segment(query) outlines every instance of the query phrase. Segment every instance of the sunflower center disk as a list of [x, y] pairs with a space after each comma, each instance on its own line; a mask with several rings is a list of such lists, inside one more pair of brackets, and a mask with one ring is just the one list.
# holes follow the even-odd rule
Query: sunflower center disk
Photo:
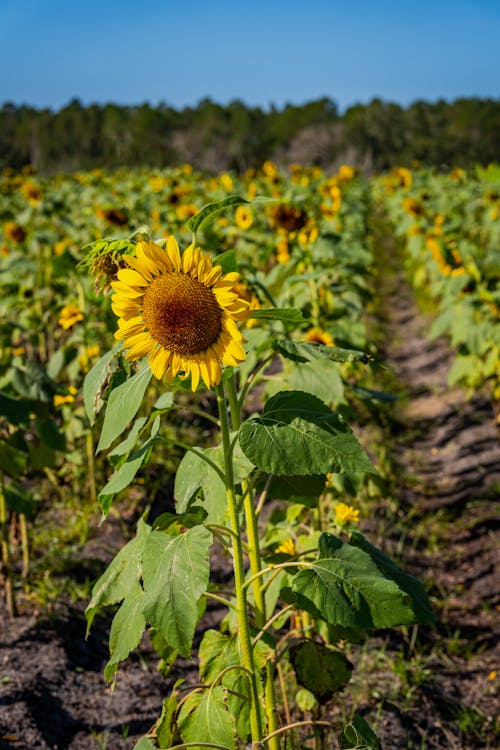
[[179, 272], [173, 272], [158, 277], [151, 282], [144, 295], [142, 305], [142, 316], [147, 327], [154, 339], [164, 347], [180, 355], [195, 354], [203, 352], [216, 342], [222, 329], [222, 311], [212, 290], [197, 280]]

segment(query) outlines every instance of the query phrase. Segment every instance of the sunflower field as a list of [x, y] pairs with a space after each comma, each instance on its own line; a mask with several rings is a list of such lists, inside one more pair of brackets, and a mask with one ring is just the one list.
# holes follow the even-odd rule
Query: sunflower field
[[[286, 171], [267, 160], [258, 171], [209, 175], [184, 164], [176, 168], [81, 172], [44, 177], [29, 169], [0, 176], [0, 519], [2, 602], [0, 621], [7, 623], [4, 687], [15, 686], [0, 717], [0, 747], [131, 748], [298, 748], [494, 747], [497, 729], [493, 718], [496, 677], [489, 638], [499, 593], [488, 577], [494, 566], [493, 502], [500, 485], [497, 407], [500, 401], [500, 168], [493, 166], [473, 172], [398, 168], [368, 179], [346, 164], [332, 174], [293, 163]], [[15, 622], [53, 633], [68, 632], [68, 616], [76, 625], [66, 640], [68, 659], [31, 706], [24, 696]], [[97, 637], [99, 680], [87, 684], [88, 664], [75, 658]], [[464, 677], [464, 693], [449, 695], [449, 669]], [[476, 639], [465, 612], [475, 612], [484, 639]], [[450, 560], [471, 560], [451, 575]], [[132, 689], [129, 698], [120, 697], [121, 684]], [[55, 711], [50, 727], [39, 717]]]

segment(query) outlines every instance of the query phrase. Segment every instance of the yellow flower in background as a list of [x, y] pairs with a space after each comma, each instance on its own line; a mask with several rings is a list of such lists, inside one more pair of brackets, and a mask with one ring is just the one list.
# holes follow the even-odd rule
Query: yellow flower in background
[[270, 160], [266, 160], [262, 166], [262, 170], [265, 175], [270, 178], [274, 178], [278, 173], [278, 167], [276, 163]]
[[25, 352], [26, 351], [24, 346], [17, 346], [12, 348], [12, 355], [15, 356], [22, 356]]
[[164, 181], [162, 177], [158, 176], [152, 176], [149, 180], [149, 184], [153, 192], [159, 192], [163, 189], [164, 185]]
[[221, 183], [222, 187], [228, 192], [232, 191], [233, 187], [233, 181], [231, 177], [228, 173], [222, 173], [219, 178]]
[[358, 523], [359, 519], [360, 511], [342, 502], [335, 504], [334, 510], [335, 516], [335, 522], [340, 525], [344, 525], [350, 523]]
[[321, 328], [316, 326], [308, 330], [305, 335], [305, 341], [311, 342], [318, 343], [328, 346], [334, 346], [334, 341], [331, 335], [326, 331]]
[[342, 164], [339, 169], [337, 175], [338, 180], [346, 182], [352, 180], [356, 176], [357, 172], [356, 168], [349, 165]]
[[425, 211], [424, 207], [420, 201], [414, 198], [408, 197], [403, 199], [403, 210], [408, 214], [415, 217], [421, 217], [425, 215]]
[[126, 357], [130, 362], [147, 356], [153, 375], [160, 380], [166, 372], [169, 381], [179, 375], [183, 378], [191, 376], [191, 389], [195, 391], [201, 378], [207, 387], [219, 384], [222, 374], [222, 365], [237, 366], [247, 357], [242, 345], [242, 336], [235, 322], [246, 319], [249, 304], [234, 290], [240, 276], [234, 272], [223, 275], [220, 265], [214, 266], [210, 256], [191, 245], [181, 254], [176, 240], [170, 236], [164, 249], [152, 242], [138, 242], [135, 258], [125, 254], [124, 259], [130, 267], [118, 271], [118, 280], [112, 283], [113, 290], [112, 307], [119, 320], [115, 337], [124, 342], [124, 348], [128, 350]]
[[61, 311], [60, 316], [58, 320], [59, 325], [65, 330], [67, 330], [77, 323], [84, 319], [84, 314], [76, 305], [70, 304], [63, 307]]
[[253, 215], [249, 208], [244, 205], [240, 205], [236, 208], [235, 215], [235, 221], [238, 227], [242, 229], [246, 229], [250, 228], [253, 223]]
[[199, 209], [195, 204], [181, 204], [176, 210], [176, 214], [178, 219], [182, 221], [187, 220], [198, 213]]
[[99, 355], [100, 349], [99, 345], [93, 345], [86, 347], [78, 359], [79, 364], [82, 371], [87, 372], [89, 368], [90, 361], [95, 358]]
[[6, 239], [16, 243], [22, 243], [27, 235], [26, 231], [21, 225], [13, 221], [9, 221], [3, 224], [3, 233]]
[[288, 538], [275, 549], [275, 553], [283, 553], [292, 556], [296, 554], [295, 544], [292, 538]]
[[277, 261], [282, 264], [286, 264], [290, 261], [290, 257], [289, 246], [287, 237], [282, 237], [277, 244]]
[[32, 206], [36, 206], [40, 202], [42, 198], [42, 192], [39, 186], [34, 182], [30, 180], [24, 182], [21, 188], [21, 191], [24, 196]]
[[56, 394], [53, 398], [53, 403], [55, 407], [58, 407], [65, 404], [73, 403], [75, 399], [74, 397], [79, 390], [75, 387], [70, 384], [69, 389], [69, 394], [65, 395]]

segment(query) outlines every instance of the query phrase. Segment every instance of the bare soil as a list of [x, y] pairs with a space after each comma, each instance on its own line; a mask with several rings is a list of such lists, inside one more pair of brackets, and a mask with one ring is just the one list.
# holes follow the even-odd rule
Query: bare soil
[[[357, 663], [363, 671], [346, 696], [375, 726], [386, 750], [408, 749], [465, 750], [500, 747], [500, 737], [495, 733], [494, 718], [498, 712], [498, 679], [491, 676], [496, 669], [500, 675], [498, 639], [500, 596], [497, 493], [500, 481], [500, 450], [498, 431], [487, 393], [469, 398], [463, 390], [447, 388], [446, 379], [452, 356], [446, 341], [427, 340], [428, 321], [417, 309], [409, 289], [401, 279], [393, 279], [384, 294], [388, 302], [379, 323], [384, 332], [384, 357], [407, 396], [392, 407], [385, 426], [398, 481], [394, 492], [397, 502], [392, 521], [386, 508], [362, 524], [372, 539], [428, 584], [438, 616], [438, 628], [420, 628], [415, 643], [408, 632], [376, 636]], [[146, 636], [137, 652], [121, 667], [114, 692], [106, 685], [102, 673], [108, 657], [107, 642], [110, 621], [97, 619], [89, 637], [85, 641], [84, 602], [60, 601], [48, 615], [25, 608], [13, 621], [0, 609], [0, 750], [129, 750], [159, 716], [161, 704], [175, 678], [196, 681], [196, 661], [182, 660], [166, 680], [157, 672], [157, 659]], [[100, 571], [125, 541], [122, 526], [111, 517], [76, 554], [71, 575], [82, 581]], [[217, 626], [221, 611], [211, 607], [202, 623], [203, 627]], [[404, 653], [408, 666], [394, 667], [397, 654]], [[213, 560], [223, 577], [227, 563]], [[384, 651], [388, 659], [374, 658]]]

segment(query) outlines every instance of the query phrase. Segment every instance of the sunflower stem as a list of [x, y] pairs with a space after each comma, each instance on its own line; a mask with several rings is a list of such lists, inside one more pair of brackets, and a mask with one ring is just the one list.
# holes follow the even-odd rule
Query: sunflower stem
[[[255, 604], [255, 623], [260, 630], [265, 627], [267, 619], [265, 598], [260, 573], [262, 569], [262, 564], [259, 541], [257, 516], [255, 507], [254, 494], [247, 480], [242, 481], [243, 504], [248, 542], [248, 551], [251, 573], [255, 577], [252, 586]], [[276, 705], [276, 698], [274, 688], [274, 666], [270, 661], [266, 661], [265, 709], [269, 733], [275, 732], [279, 726]], [[232, 430], [237, 431], [241, 423], [241, 414], [235, 382], [234, 371], [227, 383], [227, 390], [231, 413]], [[280, 741], [278, 736], [274, 734], [269, 743], [271, 750], [280, 750]]]
[[246, 590], [244, 586], [245, 578], [241, 532], [234, 489], [234, 477], [232, 455], [230, 447], [231, 439], [227, 405], [223, 385], [218, 385], [217, 390], [217, 397], [221, 429], [221, 434], [224, 456], [226, 493], [230, 526], [234, 533], [232, 537], [233, 562], [235, 581], [235, 587], [238, 622], [238, 635], [242, 664], [249, 672], [251, 693], [250, 718], [251, 734], [254, 745], [261, 743], [263, 735], [256, 673], [251, 640]]

